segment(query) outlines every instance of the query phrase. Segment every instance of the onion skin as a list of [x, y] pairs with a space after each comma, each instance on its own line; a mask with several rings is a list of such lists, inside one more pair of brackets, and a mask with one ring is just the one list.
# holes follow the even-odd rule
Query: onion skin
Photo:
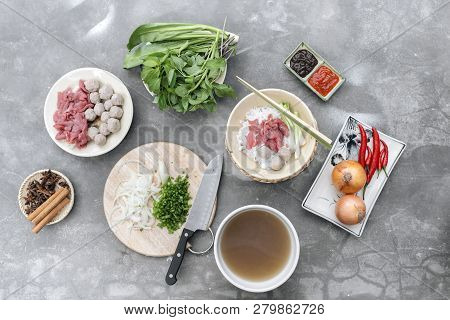
[[351, 195], [345, 195], [339, 199], [340, 200], [336, 203], [336, 207], [335, 211], [337, 219], [342, 223], [348, 225], [354, 225], [359, 223], [363, 221], [365, 217], [366, 213], [366, 206], [363, 200], [359, 197], [353, 194]]
[[335, 166], [332, 173], [332, 181], [337, 190], [345, 194], [351, 194], [356, 193], [363, 188], [366, 183], [367, 179], [366, 173], [364, 169], [359, 162], [351, 160], [344, 160]]

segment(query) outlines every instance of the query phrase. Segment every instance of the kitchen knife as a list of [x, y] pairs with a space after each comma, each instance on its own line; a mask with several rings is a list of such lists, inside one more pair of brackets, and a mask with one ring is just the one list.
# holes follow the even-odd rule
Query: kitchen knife
[[172, 258], [172, 260], [165, 279], [168, 285], [174, 285], [177, 281], [177, 274], [183, 260], [186, 247], [188, 241], [197, 230], [207, 230], [208, 228], [221, 176], [223, 163], [223, 154], [220, 154], [211, 160], [204, 172], [202, 180], [196, 196], [188, 215], [187, 221], [183, 230], [175, 253]]

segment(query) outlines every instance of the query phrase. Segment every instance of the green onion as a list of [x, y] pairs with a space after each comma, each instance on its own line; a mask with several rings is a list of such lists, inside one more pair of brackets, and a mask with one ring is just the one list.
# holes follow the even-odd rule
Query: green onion
[[179, 229], [186, 221], [190, 207], [189, 181], [187, 176], [180, 175], [175, 180], [169, 176], [168, 180], [162, 186], [158, 200], [154, 201], [153, 206], [153, 216], [159, 221], [158, 226], [161, 228], [166, 228], [170, 234]]

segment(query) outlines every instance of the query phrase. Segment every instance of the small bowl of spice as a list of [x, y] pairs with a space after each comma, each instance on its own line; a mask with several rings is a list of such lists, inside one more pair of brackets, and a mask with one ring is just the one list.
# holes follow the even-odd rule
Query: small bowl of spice
[[345, 82], [345, 78], [323, 58], [308, 45], [303, 42], [286, 58], [284, 62], [285, 66], [300, 80], [323, 100], [328, 101], [341, 85]]
[[59, 222], [67, 216], [73, 207], [74, 201], [74, 190], [73, 186], [67, 177], [56, 170], [44, 169], [35, 172], [28, 176], [23, 182], [19, 190], [18, 200], [20, 209], [24, 216], [33, 223], [33, 227], [32, 231], [35, 233], [39, 232], [45, 225], [51, 225]]

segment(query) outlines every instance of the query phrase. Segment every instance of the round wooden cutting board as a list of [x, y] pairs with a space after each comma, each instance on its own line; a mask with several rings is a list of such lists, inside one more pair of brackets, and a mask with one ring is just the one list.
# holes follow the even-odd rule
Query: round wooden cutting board
[[[181, 174], [187, 174], [189, 178], [189, 190], [192, 200], [195, 198], [206, 166], [204, 162], [194, 153], [190, 150], [177, 144], [162, 142], [157, 142], [144, 145], [138, 147], [129, 152], [118, 161], [112, 170], [106, 182], [103, 201], [105, 214], [110, 228], [120, 241], [129, 248], [143, 255], [157, 257], [173, 255], [176, 249], [183, 226], [173, 234], [169, 234], [166, 229], [162, 229], [155, 225], [152, 229], [141, 231], [130, 227], [130, 223], [125, 221], [116, 221], [113, 210], [114, 206], [114, 200], [118, 186], [129, 178], [132, 174], [137, 173], [146, 174], [157, 168], [158, 159], [161, 159], [165, 164], [168, 170], [170, 176], [175, 177]], [[214, 206], [211, 216], [210, 225], [214, 217], [216, 206]]]

